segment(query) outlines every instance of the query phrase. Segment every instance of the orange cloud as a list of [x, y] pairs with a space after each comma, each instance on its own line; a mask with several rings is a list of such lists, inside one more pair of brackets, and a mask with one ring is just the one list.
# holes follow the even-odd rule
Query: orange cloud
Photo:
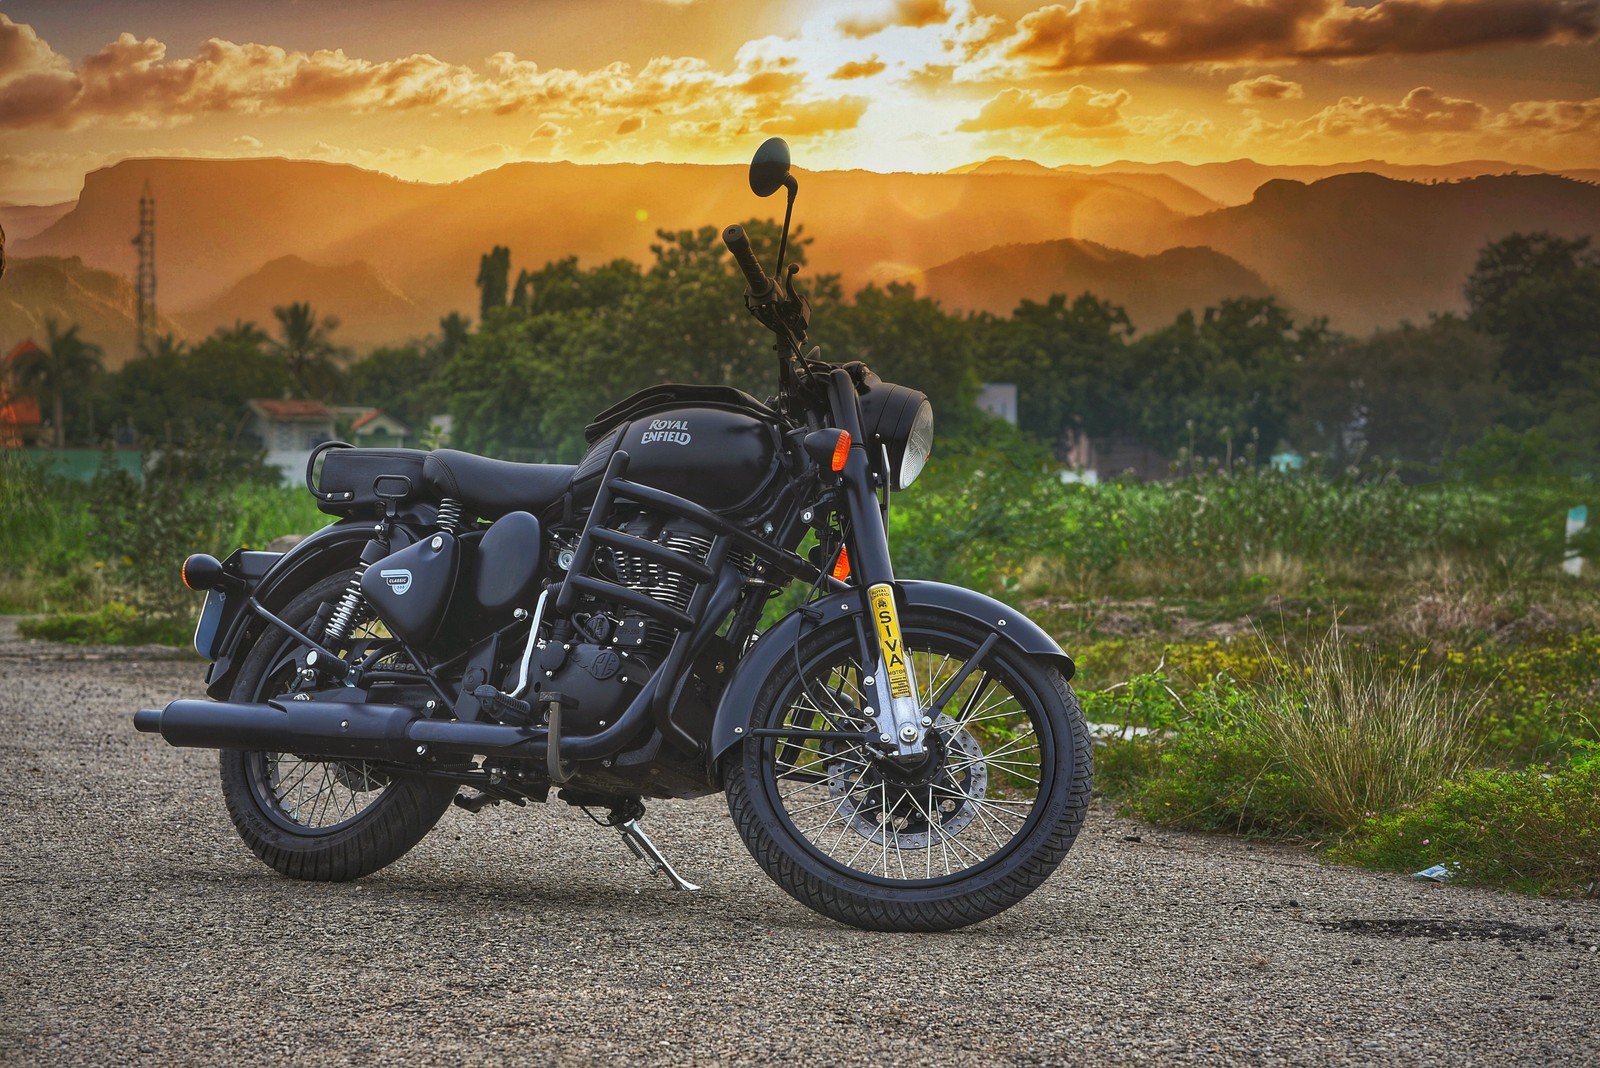
[[869, 14], [852, 16], [840, 20], [837, 27], [845, 36], [859, 39], [871, 36], [891, 27], [900, 26], [916, 28], [944, 23], [950, 19], [951, 13], [944, 0], [893, 0], [888, 5], [879, 5], [879, 9]]
[[957, 128], [960, 132], [989, 132], [1022, 128], [1048, 129], [1078, 137], [1120, 136], [1128, 132], [1121, 110], [1131, 98], [1127, 91], [1102, 92], [1085, 85], [1076, 85], [1064, 93], [1048, 96], [1033, 91], [1014, 88], [1005, 90], [987, 102], [976, 116], [960, 123]]
[[1079, 0], [1070, 7], [1052, 4], [1022, 17], [1006, 46], [1008, 54], [1050, 71], [1102, 66], [1150, 66], [1204, 62], [1216, 63], [1345, 58], [1401, 53], [1420, 54], [1516, 43], [1562, 43], [1591, 41], [1600, 35], [1600, 6], [1592, 0], [1384, 0], [1371, 6], [1347, 6], [1344, 0], [1211, 0], [1203, 4], [1180, 0]]
[[1299, 83], [1283, 79], [1271, 74], [1267, 74], [1251, 79], [1238, 81], [1229, 86], [1227, 98], [1230, 103], [1247, 104], [1268, 101], [1303, 98], [1303, 86]]
[[874, 55], [869, 60], [848, 62], [842, 65], [831, 74], [830, 78], [836, 80], [845, 80], [869, 77], [883, 72], [888, 66]]
[[869, 103], [865, 97], [846, 97], [837, 99], [785, 106], [781, 112], [760, 126], [761, 132], [798, 138], [851, 129], [857, 126]]
[[1429, 133], [1456, 133], [1476, 130], [1482, 126], [1489, 112], [1484, 106], [1473, 101], [1440, 95], [1429, 87], [1419, 87], [1408, 93], [1398, 106], [1372, 102], [1362, 97], [1345, 97], [1302, 122], [1299, 127], [1306, 132], [1329, 137], [1386, 133], [1411, 135]]
[[1600, 97], [1583, 101], [1525, 101], [1512, 104], [1490, 124], [1495, 130], [1511, 133], [1528, 133], [1560, 137], [1573, 135], [1600, 136]]

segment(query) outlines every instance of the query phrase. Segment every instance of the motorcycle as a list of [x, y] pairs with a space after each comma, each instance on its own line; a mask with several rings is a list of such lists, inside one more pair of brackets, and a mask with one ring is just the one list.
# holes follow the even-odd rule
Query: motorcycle
[[[306, 487], [335, 521], [283, 554], [239, 549], [224, 560], [195, 554], [182, 564], [183, 583], [206, 594], [194, 646], [209, 662], [205, 700], [184, 699], [134, 714], [134, 726], [176, 745], [219, 749], [222, 796], [239, 835], [262, 861], [291, 879], [356, 880], [394, 861], [424, 837], [448, 809], [558, 800], [584, 809], [680, 890], [693, 891], [642, 830], [643, 800], [725, 794], [731, 817], [755, 861], [795, 900], [846, 925], [896, 932], [952, 929], [994, 916], [1040, 886], [1073, 846], [1091, 796], [1091, 743], [1070, 683], [1075, 665], [1045, 631], [1018, 611], [970, 589], [895, 577], [886, 529], [892, 495], [913, 485], [931, 452], [933, 411], [924, 393], [882, 380], [862, 363], [827, 364], [807, 342], [811, 310], [785, 260], [797, 188], [787, 144], [773, 137], [756, 151], [748, 175], [754, 194], [788, 193], [775, 273], [769, 278], [740, 226], [721, 235], [745, 279], [745, 306], [777, 339], [779, 391], [766, 403], [734, 387], [666, 384], [644, 389], [599, 414], [586, 430], [587, 453], [577, 465], [513, 463], [452, 450], [366, 449], [325, 442], [307, 464]], [[763, 629], [768, 603], [799, 582], [807, 592], [802, 605]]]

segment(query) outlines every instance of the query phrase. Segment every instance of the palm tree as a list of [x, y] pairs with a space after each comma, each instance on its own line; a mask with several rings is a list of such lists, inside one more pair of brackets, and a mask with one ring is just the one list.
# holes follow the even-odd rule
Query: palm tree
[[331, 358], [338, 350], [328, 337], [339, 324], [337, 317], [327, 316], [318, 320], [308, 302], [295, 302], [285, 306], [274, 307], [273, 312], [279, 323], [281, 338], [271, 340], [272, 346], [283, 355], [294, 383], [297, 396], [305, 397], [309, 394], [308, 382], [313, 374], [325, 379], [335, 371]]
[[55, 449], [65, 448], [64, 398], [69, 392], [84, 396], [87, 406], [89, 439], [94, 437], [92, 395], [93, 380], [104, 371], [102, 347], [78, 337], [79, 326], [75, 324], [64, 331], [59, 330], [56, 320], [48, 319], [46, 323], [48, 339], [46, 347], [29, 352], [20, 359], [16, 370], [22, 391], [34, 396], [42, 406], [48, 396], [51, 407]]
[[258, 350], [271, 341], [270, 337], [253, 322], [237, 318], [231, 327], [218, 326], [214, 331], [212, 336], [219, 341], [232, 345]]

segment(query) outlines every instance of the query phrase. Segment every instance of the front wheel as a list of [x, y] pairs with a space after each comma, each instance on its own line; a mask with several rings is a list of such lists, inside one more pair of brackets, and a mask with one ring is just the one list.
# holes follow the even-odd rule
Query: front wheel
[[[1091, 792], [1092, 756], [1083, 716], [1070, 686], [1056, 669], [998, 640], [983, 649], [988, 630], [965, 618], [934, 610], [911, 610], [901, 620], [919, 703], [932, 719], [923, 760], [908, 767], [853, 741], [814, 737], [752, 738], [729, 756], [724, 775], [731, 814], [751, 854], [783, 889], [802, 903], [841, 922], [873, 930], [920, 931], [953, 929], [995, 916], [1037, 888], [1066, 856], [1082, 825]], [[752, 726], [815, 732], [861, 732], [875, 703], [859, 658], [859, 639], [853, 621], [842, 620], [813, 632], [768, 678], [757, 699]], [[928, 705], [945, 697], [937, 717]]]

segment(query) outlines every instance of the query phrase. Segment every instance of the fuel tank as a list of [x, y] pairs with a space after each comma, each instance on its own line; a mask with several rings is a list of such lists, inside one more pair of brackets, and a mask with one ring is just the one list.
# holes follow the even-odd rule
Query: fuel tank
[[626, 479], [686, 498], [717, 513], [736, 515], [757, 508], [781, 470], [781, 441], [776, 424], [758, 414], [729, 407], [683, 406], [649, 411], [615, 425], [593, 443], [574, 477], [575, 497], [592, 499], [598, 481], [612, 455], [619, 449], [629, 454]]

